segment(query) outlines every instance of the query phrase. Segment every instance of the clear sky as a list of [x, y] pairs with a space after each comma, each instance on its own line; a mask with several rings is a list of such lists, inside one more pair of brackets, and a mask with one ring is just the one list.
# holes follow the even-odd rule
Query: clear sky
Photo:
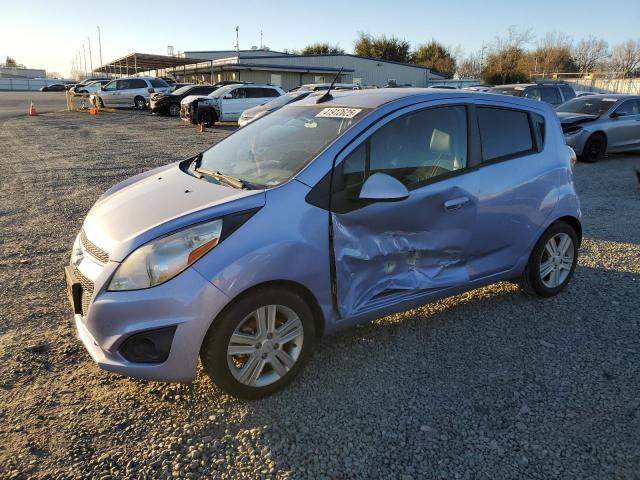
[[492, 1], [484, 0], [430, 1], [406, 0], [381, 2], [353, 0], [315, 2], [289, 1], [191, 1], [171, 0], [135, 1], [113, 0], [109, 2], [33, 0], [0, 0], [0, 61], [8, 55], [27, 66], [68, 74], [73, 56], [91, 39], [93, 66], [97, 68], [99, 61], [97, 24], [102, 30], [102, 57], [105, 62], [131, 52], [166, 54], [168, 45], [173, 45], [176, 51], [234, 49], [236, 24], [240, 27], [240, 49], [260, 44], [260, 30], [264, 35], [264, 44], [275, 50], [298, 48], [317, 41], [337, 43], [349, 53], [359, 31], [398, 36], [414, 44], [435, 39], [451, 47], [460, 47], [466, 52], [477, 51], [484, 41], [488, 43], [497, 35], [504, 35], [510, 25], [532, 29], [538, 39], [548, 32], [562, 32], [576, 39], [593, 35], [603, 38], [611, 44], [640, 36], [640, 0], [580, 0]]

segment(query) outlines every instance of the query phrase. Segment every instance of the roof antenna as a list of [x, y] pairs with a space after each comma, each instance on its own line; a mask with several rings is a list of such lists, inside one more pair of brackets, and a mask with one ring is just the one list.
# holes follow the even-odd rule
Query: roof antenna
[[342, 66], [327, 90], [322, 96], [318, 98], [316, 102], [317, 104], [325, 102], [333, 99], [332, 94], [331, 96], [330, 92], [337, 80], [340, 76], [344, 68]]

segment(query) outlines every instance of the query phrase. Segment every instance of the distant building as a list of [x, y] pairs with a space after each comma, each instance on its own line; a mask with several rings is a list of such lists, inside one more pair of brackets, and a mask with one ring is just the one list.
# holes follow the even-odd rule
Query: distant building
[[7, 66], [4, 64], [0, 64], [0, 78], [25, 78], [29, 79], [40, 78], [46, 78], [46, 71], [43, 69], [33, 69], [27, 68], [21, 65], [15, 66]]
[[444, 76], [420, 65], [382, 60], [350, 54], [298, 55], [264, 49], [243, 50], [186, 51], [176, 56], [169, 56], [139, 53], [132, 53], [97, 68], [94, 72], [101, 72], [116, 76], [143, 74], [152, 74], [162, 76], [171, 76], [181, 82], [212, 83], [227, 80], [236, 80], [277, 85], [287, 90], [309, 83], [323, 83], [332, 81], [342, 69], [338, 82], [381, 87], [388, 85], [425, 87], [436, 81], [443, 80]]
[[[338, 71], [344, 68], [338, 82], [364, 85], [383, 86], [390, 84], [426, 87], [431, 81], [444, 79], [444, 76], [425, 67], [413, 64], [389, 61], [349, 54], [305, 55], [296, 55], [268, 50], [242, 50], [238, 53], [234, 49], [224, 51], [185, 51], [183, 57], [212, 60], [213, 81], [230, 80], [240, 80], [279, 85], [286, 90], [308, 83], [320, 83], [332, 81]], [[184, 73], [188, 74], [192, 72], [188, 68]]]

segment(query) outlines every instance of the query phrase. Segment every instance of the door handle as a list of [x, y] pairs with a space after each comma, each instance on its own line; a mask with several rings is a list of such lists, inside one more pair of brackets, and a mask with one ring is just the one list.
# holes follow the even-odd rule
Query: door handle
[[443, 204], [445, 210], [455, 210], [459, 209], [463, 206], [469, 202], [469, 198], [466, 196], [461, 196], [463, 197], [459, 197], [445, 201]]

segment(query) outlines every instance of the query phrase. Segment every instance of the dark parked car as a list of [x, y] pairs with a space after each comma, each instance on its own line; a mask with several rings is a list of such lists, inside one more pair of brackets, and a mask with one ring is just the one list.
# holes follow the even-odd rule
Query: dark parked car
[[40, 91], [44, 92], [57, 91], [65, 91], [65, 84], [59, 83], [55, 83], [57, 84], [53, 84], [46, 86], [40, 87]]
[[542, 81], [537, 83], [500, 85], [488, 90], [489, 93], [494, 93], [512, 96], [529, 98], [534, 100], [543, 101], [555, 106], [557, 106], [576, 97], [576, 94], [573, 88], [565, 82], [550, 81], [548, 82]]
[[165, 115], [176, 116], [180, 116], [180, 101], [187, 96], [192, 95], [207, 95], [215, 90], [217, 87], [213, 85], [194, 85], [193, 84], [183, 86], [175, 90], [171, 93], [156, 93], [151, 95], [149, 108], [151, 112]]

